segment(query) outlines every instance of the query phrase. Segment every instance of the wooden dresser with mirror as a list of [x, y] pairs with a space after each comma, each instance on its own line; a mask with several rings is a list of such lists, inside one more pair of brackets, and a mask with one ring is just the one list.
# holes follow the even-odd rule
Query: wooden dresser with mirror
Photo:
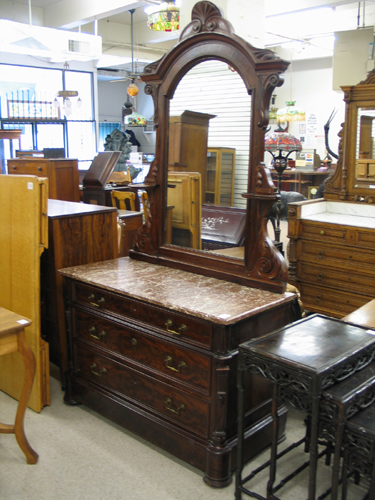
[[290, 204], [288, 208], [288, 235], [290, 239], [289, 274], [289, 281], [300, 289], [302, 302], [307, 310], [340, 318], [352, 312], [374, 298], [375, 256], [375, 129], [372, 121], [375, 116], [375, 71], [371, 71], [366, 80], [357, 85], [343, 87], [346, 110], [345, 122], [340, 133], [339, 158], [336, 170], [327, 180], [325, 184], [324, 198], [310, 201]]
[[[293, 321], [298, 313], [295, 295], [286, 292], [287, 268], [284, 258], [276, 249], [267, 233], [267, 213], [278, 196], [269, 171], [262, 165], [270, 99], [275, 87], [282, 85], [282, 74], [289, 65], [270, 51], [255, 48], [236, 35], [215, 5], [204, 1], [194, 5], [191, 21], [181, 34], [178, 44], [161, 59], [146, 67], [141, 77], [146, 84], [145, 92], [153, 97], [155, 108], [156, 154], [144, 183], [135, 187], [146, 190], [149, 202], [148, 218], [138, 232], [129, 257], [62, 270], [68, 295], [67, 314], [69, 320], [70, 366], [67, 377], [66, 403], [82, 403], [203, 471], [205, 481], [214, 488], [228, 485], [236, 465], [237, 425], [237, 402], [236, 379], [238, 347], [240, 343], [271, 331]], [[169, 126], [173, 100], [181, 82], [192, 69], [213, 60], [220, 63], [220, 71], [235, 75], [240, 81], [250, 112], [242, 141], [248, 145], [245, 182], [236, 180], [245, 212], [243, 257], [235, 258], [196, 248], [167, 243], [166, 234], [167, 207], [171, 207], [169, 196], [171, 172], [168, 168]], [[245, 455], [248, 459], [268, 444], [272, 422], [270, 416], [270, 386], [250, 374], [247, 382], [251, 388], [246, 404], [246, 432]], [[287, 410], [281, 407], [280, 436], [284, 431]], [[228, 142], [220, 147], [233, 147]], [[199, 197], [189, 200], [197, 204]], [[236, 159], [241, 156], [236, 148]]]

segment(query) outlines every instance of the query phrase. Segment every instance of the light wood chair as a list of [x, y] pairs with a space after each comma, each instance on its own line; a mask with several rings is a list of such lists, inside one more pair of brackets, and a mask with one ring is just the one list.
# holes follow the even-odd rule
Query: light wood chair
[[145, 219], [147, 222], [148, 218], [149, 206], [149, 202], [148, 195], [146, 191], [143, 191], [141, 194], [142, 203]]
[[132, 192], [126, 191], [117, 191], [113, 190], [111, 192], [112, 206], [118, 208], [118, 209], [135, 211], [135, 200], [136, 194]]

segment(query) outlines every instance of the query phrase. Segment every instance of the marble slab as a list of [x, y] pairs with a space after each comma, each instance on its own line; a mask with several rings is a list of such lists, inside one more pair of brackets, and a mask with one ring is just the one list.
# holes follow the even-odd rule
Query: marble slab
[[239, 321], [295, 299], [295, 293], [287, 293], [280, 294], [248, 287], [215, 278], [211, 278], [188, 272], [135, 260], [128, 257], [69, 268], [58, 271], [64, 276], [91, 285], [98, 286], [106, 290], [141, 300], [159, 306], [225, 325]]
[[323, 200], [320, 202], [303, 205], [301, 209], [301, 219], [319, 222], [366, 228], [375, 229], [375, 205], [355, 203], [328, 201]]

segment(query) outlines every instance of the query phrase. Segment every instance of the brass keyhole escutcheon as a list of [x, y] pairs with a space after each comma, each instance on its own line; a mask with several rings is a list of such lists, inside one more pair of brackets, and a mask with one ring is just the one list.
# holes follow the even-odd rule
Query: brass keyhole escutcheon
[[322, 281], [324, 277], [323, 273], [320, 273], [317, 275], [317, 279], [320, 281]]
[[137, 345], [137, 339], [133, 338], [131, 340], [132, 345], [135, 346]]
[[325, 254], [324, 255], [324, 251], [320, 251], [318, 255], [318, 256], [321, 260], [323, 258]]
[[316, 301], [316, 302], [320, 302], [322, 298], [322, 296], [320, 293], [318, 296], [317, 294]]

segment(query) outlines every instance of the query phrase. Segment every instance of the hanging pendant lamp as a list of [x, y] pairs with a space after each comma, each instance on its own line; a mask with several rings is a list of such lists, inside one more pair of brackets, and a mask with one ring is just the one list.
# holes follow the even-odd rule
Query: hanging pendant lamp
[[180, 9], [176, 5], [174, 1], [169, 1], [163, 3], [155, 8], [151, 8], [151, 10], [147, 10], [148, 15], [148, 19], [147, 23], [150, 29], [157, 31], [164, 31], [169, 32], [174, 31], [179, 29], [180, 13]]

